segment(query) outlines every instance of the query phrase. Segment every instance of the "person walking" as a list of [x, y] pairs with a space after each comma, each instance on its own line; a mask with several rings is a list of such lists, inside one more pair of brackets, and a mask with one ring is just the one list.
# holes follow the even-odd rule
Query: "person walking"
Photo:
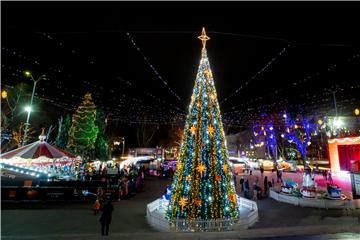
[[258, 192], [258, 188], [256, 184], [257, 183], [253, 183], [253, 195], [252, 200], [255, 200], [259, 199], [257, 198]]
[[108, 235], [109, 231], [109, 226], [111, 223], [112, 213], [114, 209], [113, 205], [112, 205], [111, 201], [107, 201], [106, 203], [101, 210], [102, 212], [102, 214], [100, 218], [101, 226], [101, 232], [102, 236], [107, 235]]
[[101, 206], [100, 203], [99, 199], [97, 198], [94, 204], [94, 215], [99, 214], [100, 206]]
[[247, 178], [244, 183], [244, 197], [246, 198], [250, 198], [249, 193], [250, 188], [249, 190], [250, 187], [249, 186], [249, 181]]
[[261, 177], [262, 176], [263, 177], [264, 170], [263, 166], [260, 166]]
[[328, 171], [328, 179], [331, 184], [333, 184], [333, 181], [331, 171]]
[[267, 196], [268, 194], [268, 180], [267, 176], [265, 176], [264, 181], [264, 195]]
[[244, 180], [243, 175], [240, 180], [240, 185], [241, 189], [240, 187], [242, 193], [243, 191], [244, 193]]

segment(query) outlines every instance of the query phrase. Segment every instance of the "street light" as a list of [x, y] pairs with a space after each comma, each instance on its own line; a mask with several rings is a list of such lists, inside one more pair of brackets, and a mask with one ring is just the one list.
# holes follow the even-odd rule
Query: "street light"
[[124, 156], [124, 150], [125, 142], [125, 138], [123, 137], [121, 138], [122, 144], [122, 156]]
[[26, 106], [25, 109], [25, 111], [29, 113], [30, 111], [31, 113], [32, 108], [30, 106]]
[[33, 97], [34, 97], [36, 87], [37, 83], [41, 80], [46, 80], [46, 76], [44, 75], [40, 76], [36, 81], [30, 71], [25, 71], [24, 73], [26, 77], [28, 77], [32, 80], [34, 84], [33, 83], [33, 88], [31, 97], [30, 104], [29, 106], [25, 107], [25, 111], [29, 114], [27, 114], [27, 119], [25, 125], [24, 135], [22, 145], [23, 146], [26, 144], [26, 140], [28, 131], [29, 124], [30, 114], [32, 110]]

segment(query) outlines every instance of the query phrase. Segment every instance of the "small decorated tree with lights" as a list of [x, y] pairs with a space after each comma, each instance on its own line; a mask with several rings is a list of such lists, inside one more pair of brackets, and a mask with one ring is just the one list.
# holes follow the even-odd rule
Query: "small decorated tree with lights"
[[72, 150], [74, 153], [79, 154], [86, 158], [90, 157], [94, 149], [97, 136], [98, 132], [98, 128], [96, 124], [96, 107], [92, 100], [91, 93], [86, 93], [84, 99], [84, 100], [73, 115], [72, 120], [72, 124], [69, 133], [69, 137], [68, 148]]
[[71, 125], [71, 118], [70, 114], [67, 114], [64, 122], [62, 116], [59, 121], [59, 122], [58, 134], [55, 141], [55, 145], [60, 148], [63, 149], [64, 149], [67, 147], [69, 138], [69, 132]]
[[289, 142], [290, 143], [294, 143], [300, 153], [303, 163], [304, 167], [306, 165], [307, 155], [307, 147], [311, 145], [311, 135], [316, 132], [316, 124], [312, 123], [309, 118], [299, 116], [298, 118], [294, 119], [293, 119], [289, 117], [285, 117], [285, 135]]
[[99, 159], [104, 161], [108, 159], [108, 145], [107, 145], [105, 132], [106, 128], [106, 124], [107, 122], [105, 112], [101, 109], [97, 111], [96, 118], [96, 124], [98, 127], [98, 131], [97, 138], [95, 144], [95, 157]]
[[228, 155], [223, 127], [213, 78], [205, 46], [206, 42], [209, 38], [203, 29], [202, 35], [198, 38], [203, 42], [202, 54], [193, 92], [185, 125], [184, 136], [181, 146], [180, 158], [178, 162], [177, 169], [171, 186], [172, 190], [167, 211], [167, 216], [170, 221], [175, 219], [200, 220], [227, 219], [234, 219], [238, 217], [239, 213], [237, 205], [237, 198], [233, 181], [232, 171], [228, 162]]

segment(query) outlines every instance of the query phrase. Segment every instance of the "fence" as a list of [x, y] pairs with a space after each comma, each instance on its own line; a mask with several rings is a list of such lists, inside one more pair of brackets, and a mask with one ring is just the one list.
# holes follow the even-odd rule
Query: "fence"
[[247, 199], [241, 198], [240, 199], [240, 216], [238, 219], [225, 219], [203, 220], [197, 220], [177, 219], [171, 222], [165, 218], [165, 209], [162, 208], [160, 199], [155, 200], [147, 205], [147, 219], [149, 224], [155, 228], [161, 231], [174, 231], [178, 232], [201, 231], [231, 231], [235, 230], [246, 229], [250, 227], [256, 223], [258, 219], [258, 210], [256, 202]]

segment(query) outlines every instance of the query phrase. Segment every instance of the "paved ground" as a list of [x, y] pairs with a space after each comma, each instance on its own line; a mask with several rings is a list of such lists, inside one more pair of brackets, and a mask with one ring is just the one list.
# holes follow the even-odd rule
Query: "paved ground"
[[[258, 200], [260, 221], [251, 229], [239, 232], [219, 233], [200, 233], [188, 234], [160, 233], [151, 228], [146, 221], [146, 204], [162, 195], [169, 180], [161, 180], [149, 177], [146, 181], [146, 190], [138, 194], [131, 199], [114, 203], [115, 209], [110, 230], [112, 236], [106, 239], [167, 239], [171, 238], [180, 239], [250, 239], [272, 239], [276, 236], [283, 236], [279, 239], [299, 239], [301, 238], [290, 238], [289, 235], [298, 235], [305, 237], [301, 239], [327, 239], [329, 233], [341, 233], [344, 235], [331, 235], [333, 239], [360, 239], [360, 235], [354, 235], [353, 232], [360, 232], [360, 210], [329, 210], [298, 207], [268, 199]], [[29, 208], [29, 204], [20, 206], [6, 205], [2, 204], [1, 219], [2, 239], [100, 239], [99, 215], [93, 216], [91, 209], [91, 204], [74, 204], [60, 204], [52, 205], [32, 204]], [[310, 235], [315, 238], [305, 238], [306, 235]]]

